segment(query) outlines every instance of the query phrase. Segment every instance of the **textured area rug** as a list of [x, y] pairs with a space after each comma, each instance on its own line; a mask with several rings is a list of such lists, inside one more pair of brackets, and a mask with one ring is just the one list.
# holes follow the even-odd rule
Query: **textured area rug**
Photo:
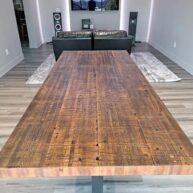
[[44, 82], [53, 66], [55, 62], [55, 59], [54, 54], [50, 54], [47, 58], [36, 70], [32, 75], [26, 82], [26, 84], [42, 84]]
[[135, 52], [137, 53], [132, 53], [131, 56], [132, 58], [144, 75], [149, 82], [157, 83], [162, 82], [174, 82], [182, 80], [177, 76], [170, 70], [159, 60], [152, 54], [149, 52]]
[[[131, 54], [131, 57], [138, 66], [148, 81], [153, 83], [166, 82], [174, 82], [182, 80], [177, 76], [170, 70], [159, 60], [152, 54], [149, 52], [137, 52]], [[41, 84], [44, 82], [53, 66], [55, 62], [55, 59], [54, 54], [50, 54], [47, 58], [37, 69], [33, 74], [27, 81], [26, 84]]]

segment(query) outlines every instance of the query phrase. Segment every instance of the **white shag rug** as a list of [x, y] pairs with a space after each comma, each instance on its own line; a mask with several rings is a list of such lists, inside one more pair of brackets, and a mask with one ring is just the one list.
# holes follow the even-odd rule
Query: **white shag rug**
[[159, 60], [152, 54], [149, 52], [137, 52], [131, 54], [131, 57], [136, 64], [137, 64], [139, 68], [142, 72], [148, 81], [152, 83], [169, 82], [174, 82], [182, 80], [177, 76], [170, 70]]
[[32, 75], [26, 82], [26, 84], [42, 84], [44, 82], [53, 66], [54, 66], [55, 60], [54, 54], [50, 54], [46, 59], [36, 70]]

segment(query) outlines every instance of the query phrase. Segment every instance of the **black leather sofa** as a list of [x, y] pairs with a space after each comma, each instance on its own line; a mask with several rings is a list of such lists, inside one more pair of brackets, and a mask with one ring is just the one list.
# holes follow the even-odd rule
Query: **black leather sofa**
[[129, 54], [130, 53], [131, 53], [132, 42], [133, 38], [132, 36], [127, 36], [127, 32], [121, 30], [107, 31], [103, 31], [97, 31], [93, 32], [89, 31], [67, 31], [58, 33], [58, 37], [53, 37], [53, 47], [56, 60], [57, 60], [62, 52], [62, 51], [67, 50], [127, 50]]
[[71, 32], [66, 31], [64, 32], [60, 32], [58, 33], [58, 37], [53, 37], [52, 42], [53, 40], [53, 48], [55, 56], [55, 58], [57, 61], [61, 53], [65, 50], [92, 50], [92, 32], [88, 31], [69, 31]]
[[129, 54], [131, 53], [131, 49], [132, 45], [133, 36], [127, 36], [127, 32], [122, 30], [117, 30], [119, 31], [97, 31], [93, 33], [94, 38], [94, 50], [127, 50]]

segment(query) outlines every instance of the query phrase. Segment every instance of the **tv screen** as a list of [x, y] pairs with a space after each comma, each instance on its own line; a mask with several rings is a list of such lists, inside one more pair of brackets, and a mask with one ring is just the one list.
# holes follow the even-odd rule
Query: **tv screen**
[[71, 4], [73, 12], [74, 11], [83, 11], [81, 10], [90, 11], [98, 11], [115, 10], [119, 10], [119, 0], [71, 0]]

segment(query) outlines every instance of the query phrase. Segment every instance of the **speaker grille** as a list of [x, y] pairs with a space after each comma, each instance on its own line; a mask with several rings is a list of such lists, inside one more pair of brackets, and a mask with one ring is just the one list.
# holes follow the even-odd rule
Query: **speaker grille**
[[53, 15], [54, 25], [55, 35], [56, 37], [58, 33], [62, 31], [62, 22], [61, 13], [59, 12], [54, 12]]

